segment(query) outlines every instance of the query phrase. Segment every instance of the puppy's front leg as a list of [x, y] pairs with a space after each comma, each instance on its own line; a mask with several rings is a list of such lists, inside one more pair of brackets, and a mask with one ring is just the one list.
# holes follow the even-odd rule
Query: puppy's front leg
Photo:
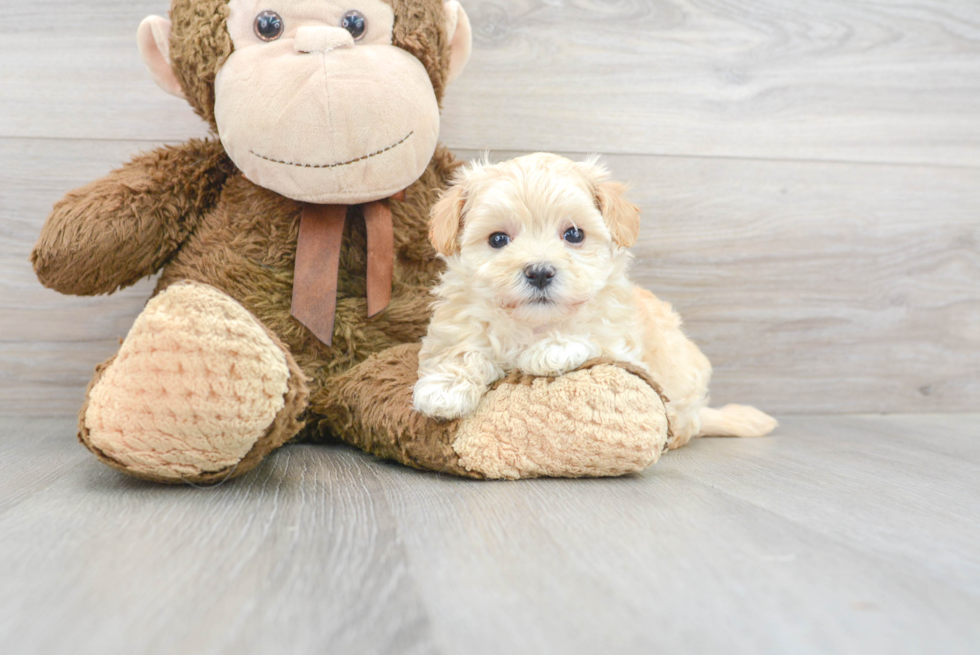
[[558, 376], [576, 369], [591, 359], [599, 357], [602, 353], [601, 348], [595, 343], [584, 337], [569, 337], [558, 335], [550, 335], [534, 344], [522, 353], [517, 364], [524, 373], [537, 376]]
[[475, 412], [490, 385], [504, 375], [503, 370], [481, 353], [473, 352], [444, 355], [421, 363], [419, 380], [415, 385], [413, 399], [416, 411], [434, 418], [450, 420], [466, 417]]

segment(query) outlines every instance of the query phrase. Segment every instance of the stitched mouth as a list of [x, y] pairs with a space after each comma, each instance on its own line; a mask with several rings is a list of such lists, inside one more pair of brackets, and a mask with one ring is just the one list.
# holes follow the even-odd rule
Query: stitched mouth
[[412, 131], [398, 142], [385, 148], [369, 154], [347, 161], [328, 164], [312, 164], [286, 161], [265, 156], [250, 150], [250, 153], [261, 159], [274, 163], [298, 167], [317, 169], [326, 169], [342, 167], [366, 160], [383, 154], [396, 148], [406, 142], [415, 133]]

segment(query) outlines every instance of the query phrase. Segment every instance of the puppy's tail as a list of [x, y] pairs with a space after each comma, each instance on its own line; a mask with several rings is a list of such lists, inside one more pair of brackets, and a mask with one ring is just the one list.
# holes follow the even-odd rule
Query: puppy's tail
[[779, 425], [774, 418], [751, 406], [730, 404], [720, 409], [704, 407], [700, 410], [701, 430], [698, 437], [762, 437], [768, 435]]

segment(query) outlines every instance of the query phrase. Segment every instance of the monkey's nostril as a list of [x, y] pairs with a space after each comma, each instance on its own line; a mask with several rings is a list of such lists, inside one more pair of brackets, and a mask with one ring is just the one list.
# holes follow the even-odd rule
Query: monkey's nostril
[[553, 266], [543, 265], [529, 265], [524, 270], [524, 274], [527, 281], [534, 287], [542, 290], [551, 284], [556, 274], [556, 270]]

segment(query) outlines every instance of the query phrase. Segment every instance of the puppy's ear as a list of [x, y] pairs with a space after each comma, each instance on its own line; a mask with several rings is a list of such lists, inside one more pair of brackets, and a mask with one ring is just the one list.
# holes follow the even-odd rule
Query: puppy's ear
[[430, 241], [438, 253], [448, 257], [459, 250], [458, 239], [462, 223], [462, 216], [466, 200], [464, 184], [459, 183], [446, 191], [441, 198], [433, 207], [431, 211], [429, 237]]
[[596, 201], [611, 234], [613, 240], [617, 245], [628, 248], [634, 245], [639, 235], [640, 223], [640, 209], [625, 198], [625, 194], [628, 189], [627, 185], [617, 182], [605, 181], [598, 184], [596, 188]]

